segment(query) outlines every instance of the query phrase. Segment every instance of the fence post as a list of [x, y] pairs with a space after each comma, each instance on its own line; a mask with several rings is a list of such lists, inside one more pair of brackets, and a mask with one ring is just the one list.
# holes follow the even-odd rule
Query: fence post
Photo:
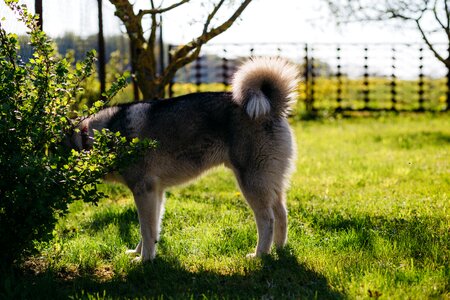
[[314, 111], [314, 75], [313, 71], [314, 65], [314, 60], [311, 56], [311, 59], [309, 53], [310, 49], [308, 45], [309, 44], [305, 44], [305, 75], [304, 73], [305, 79], [305, 95], [306, 93], [305, 106], [306, 112], [310, 114]]
[[365, 46], [364, 49], [364, 65], [363, 84], [363, 90], [364, 110], [368, 110], [370, 108], [368, 107], [369, 101], [369, 80], [368, 61], [368, 46]]
[[41, 31], [42, 29], [43, 31], [43, 9], [42, 0], [35, 0], [35, 15], [38, 15], [38, 25]]
[[282, 57], [282, 50], [279, 46], [277, 49], [277, 57]]
[[336, 112], [339, 112], [343, 110], [342, 105], [342, 85], [341, 58], [341, 47], [338, 45], [336, 49], [337, 51], [337, 77], [337, 99], [336, 97], [337, 105]]
[[224, 47], [223, 52], [224, 52], [222, 60], [222, 77], [223, 81], [222, 82], [224, 86], [224, 89], [225, 91], [229, 84], [229, 71], [227, 55], [227, 51]]
[[304, 60], [304, 68], [305, 88], [305, 92], [306, 98], [305, 96], [305, 101], [306, 103], [309, 99], [309, 74], [308, 70], [309, 66], [308, 47], [308, 44], [305, 44], [304, 49], [305, 53]]
[[[174, 94], [173, 88], [175, 80], [175, 74], [171, 80], [170, 79], [168, 90], [169, 98], [172, 98]], [[174, 46], [171, 44], [169, 44], [168, 47], [168, 65], [170, 65], [172, 61], [172, 50]]]
[[199, 55], [195, 62], [195, 77], [196, 91], [199, 92], [200, 92], [200, 86], [202, 82], [202, 71], [201, 73], [202, 64], [201, 66], [202, 57], [200, 56]]
[[391, 84], [390, 82], [391, 88], [390, 92], [391, 94], [391, 110], [393, 111], [397, 111], [396, 102], [397, 104], [397, 90], [396, 71], [396, 51], [395, 46], [392, 46], [392, 50], [391, 48], [392, 54], [391, 60], [392, 62], [392, 66]]
[[420, 111], [424, 111], [424, 99], [425, 101], [424, 94], [424, 81], [423, 66], [424, 68], [423, 59], [424, 59], [423, 52], [423, 47], [420, 47], [419, 50], [419, 72], [418, 91], [418, 103], [419, 105], [417, 110]]
[[310, 70], [311, 74], [311, 92], [310, 97], [311, 95], [311, 101], [310, 106], [311, 104], [310, 111], [312, 112], [314, 111], [315, 93], [316, 74], [315, 73], [315, 62], [314, 55], [313, 53], [314, 49], [312, 46], [311, 48]]
[[98, 45], [98, 73], [100, 84], [100, 98], [102, 99], [106, 98], [102, 95], [106, 92], [106, 58], [105, 43], [103, 27], [103, 9], [102, 0], [97, 0], [98, 8], [98, 37], [97, 41]]
[[[450, 111], [450, 66], [447, 65], [446, 84], [446, 106], [444, 110], [445, 111]], [[450, 44], [447, 50], [450, 58]]]

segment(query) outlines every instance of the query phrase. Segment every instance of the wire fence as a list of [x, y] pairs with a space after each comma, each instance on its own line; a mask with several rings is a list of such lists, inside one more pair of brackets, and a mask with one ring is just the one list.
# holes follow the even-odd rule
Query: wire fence
[[[298, 111], [314, 112], [319, 110], [336, 111], [373, 111], [382, 110], [405, 111], [441, 111], [449, 108], [447, 81], [447, 70], [444, 65], [436, 59], [426, 45], [420, 44], [266, 44], [213, 44], [205, 45], [200, 56], [194, 62], [179, 70], [168, 88], [168, 96], [176, 96], [192, 92], [207, 91], [227, 91], [231, 89], [230, 85], [233, 74], [242, 62], [253, 56], [281, 56], [297, 64], [299, 69], [300, 81], [298, 88]], [[96, 36], [85, 39], [69, 35], [62, 38], [56, 38], [59, 50], [63, 54], [71, 49], [75, 50], [75, 60], [81, 59], [87, 49], [96, 48]], [[120, 62], [123, 69], [130, 70], [129, 59], [129, 46], [128, 39], [122, 35], [107, 38], [106, 49], [106, 57], [110, 57], [115, 50], [119, 50]], [[23, 58], [31, 57], [33, 50], [26, 39], [21, 44], [21, 54]], [[175, 46], [169, 44], [166, 59], [170, 59], [170, 52]], [[437, 45], [438, 50], [442, 52], [446, 51], [446, 45]]]
[[[439, 62], [425, 45], [421, 44], [260, 44], [245, 45], [240, 44], [212, 44], [204, 47], [201, 56], [192, 63], [179, 71], [169, 87], [169, 96], [198, 91], [214, 91], [229, 90], [232, 76], [238, 66], [245, 60], [253, 56], [279, 56], [287, 58], [298, 65], [301, 79], [298, 89], [299, 110], [313, 111], [318, 110], [347, 111], [371, 111], [382, 110], [405, 111], [440, 111], [448, 108], [447, 91], [447, 71], [443, 63]], [[437, 45], [438, 51], [446, 51], [445, 45]], [[169, 52], [175, 46], [169, 46]]]

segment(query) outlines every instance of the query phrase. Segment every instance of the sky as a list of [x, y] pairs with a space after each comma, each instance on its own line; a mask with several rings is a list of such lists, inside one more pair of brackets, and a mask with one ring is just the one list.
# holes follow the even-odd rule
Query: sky
[[[267, 43], [271, 44], [290, 43], [329, 44], [327, 53], [313, 53], [318, 58], [333, 64], [336, 56], [336, 44], [357, 44], [358, 50], [346, 50], [347, 60], [351, 64], [356, 60], [360, 71], [363, 63], [362, 49], [365, 44], [418, 43], [422, 41], [418, 31], [414, 29], [379, 23], [367, 24], [351, 24], [339, 28], [327, 9], [324, 0], [253, 0], [237, 21], [228, 30], [212, 40], [209, 45], [216, 43], [233, 43], [240, 44]], [[44, 20], [44, 30], [52, 37], [62, 36], [68, 31], [85, 37], [97, 33], [97, 0], [43, 0]], [[189, 42], [201, 32], [201, 23], [193, 20], [204, 20], [208, 9], [200, 4], [209, 1], [191, 0], [190, 4], [183, 6], [163, 15], [164, 43], [177, 44]], [[374, 73], [390, 74], [391, 46], [379, 47], [375, 46], [370, 49], [370, 68]], [[402, 50], [403, 61], [397, 60], [398, 64], [402, 63], [405, 67], [397, 68], [403, 78], [418, 76], [418, 51], [405, 45]], [[126, 32], [118, 19], [114, 15], [114, 6], [107, 0], [103, 0], [104, 20], [104, 31], [107, 36]], [[0, 17], [6, 17], [2, 24], [9, 32], [24, 33], [24, 27], [19, 23], [6, 5], [0, 0]], [[428, 73], [442, 76], [444, 70], [430, 52], [426, 50], [428, 57], [425, 61], [428, 68]], [[149, 0], [130, 0], [135, 6], [136, 10], [148, 8]], [[34, 11], [34, 0], [19, 0], [19, 3], [27, 4], [31, 11]], [[179, 0], [163, 0], [163, 7]], [[292, 59], [302, 59], [304, 54], [295, 49], [297, 57]], [[228, 10], [221, 15], [222, 19], [230, 15], [232, 11]], [[239, 3], [238, 0], [229, 0], [228, 3]], [[157, 5], [161, 0], [154, 0]], [[262, 46], [255, 48], [261, 51]], [[290, 56], [285, 51], [284, 56]]]
[[[313, 43], [381, 43], [404, 42], [418, 42], [420, 38], [415, 30], [401, 30], [396, 27], [379, 24], [364, 25], [358, 24], [349, 25], [338, 29], [322, 0], [254, 0], [247, 8], [236, 23], [226, 32], [214, 39], [214, 42], [223, 43], [278, 43], [282, 42]], [[43, 0], [44, 14], [44, 30], [52, 36], [59, 36], [67, 32], [72, 32], [84, 35], [95, 34], [97, 30], [96, 18], [97, 8], [97, 0]], [[205, 8], [196, 4], [202, 1], [196, 0], [186, 9], [177, 9], [164, 16], [164, 37], [167, 42], [176, 44], [186, 42], [193, 38], [200, 30], [199, 24], [194, 24], [192, 20], [204, 15]], [[104, 1], [105, 34], [110, 35], [120, 33], [122, 29], [118, 18], [114, 16], [114, 7], [106, 0]], [[8, 18], [3, 23], [7, 30], [21, 33], [24, 29], [16, 21], [5, 4], [1, 0], [0, 5], [0, 16]], [[136, 7], [145, 8], [149, 0], [133, 0]], [[34, 0], [19, 1], [28, 5], [30, 9], [34, 9]], [[171, 0], [165, 0], [164, 5], [170, 4]]]

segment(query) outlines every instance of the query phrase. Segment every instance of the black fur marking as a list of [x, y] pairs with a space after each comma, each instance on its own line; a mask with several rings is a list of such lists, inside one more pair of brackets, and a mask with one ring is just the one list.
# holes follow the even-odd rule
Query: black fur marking
[[273, 89], [272, 85], [268, 82], [267, 81], [263, 81], [261, 85], [261, 89], [260, 89], [263, 94], [270, 100], [272, 95]]

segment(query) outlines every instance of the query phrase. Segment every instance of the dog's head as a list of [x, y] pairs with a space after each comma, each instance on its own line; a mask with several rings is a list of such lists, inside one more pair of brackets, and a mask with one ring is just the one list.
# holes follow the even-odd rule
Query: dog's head
[[77, 125], [73, 125], [73, 129], [70, 133], [66, 135], [65, 141], [65, 145], [71, 149], [74, 149], [79, 151], [84, 150], [89, 150], [92, 148], [94, 141], [94, 130], [100, 131], [104, 128], [107, 128], [108, 123], [111, 119], [120, 109], [119, 107], [110, 107], [100, 111], [81, 120]]
[[64, 144], [67, 148], [72, 149], [79, 151], [84, 150], [91, 150], [93, 142], [93, 138], [91, 133], [89, 129], [89, 124], [83, 122], [78, 126], [74, 127], [65, 137]]

